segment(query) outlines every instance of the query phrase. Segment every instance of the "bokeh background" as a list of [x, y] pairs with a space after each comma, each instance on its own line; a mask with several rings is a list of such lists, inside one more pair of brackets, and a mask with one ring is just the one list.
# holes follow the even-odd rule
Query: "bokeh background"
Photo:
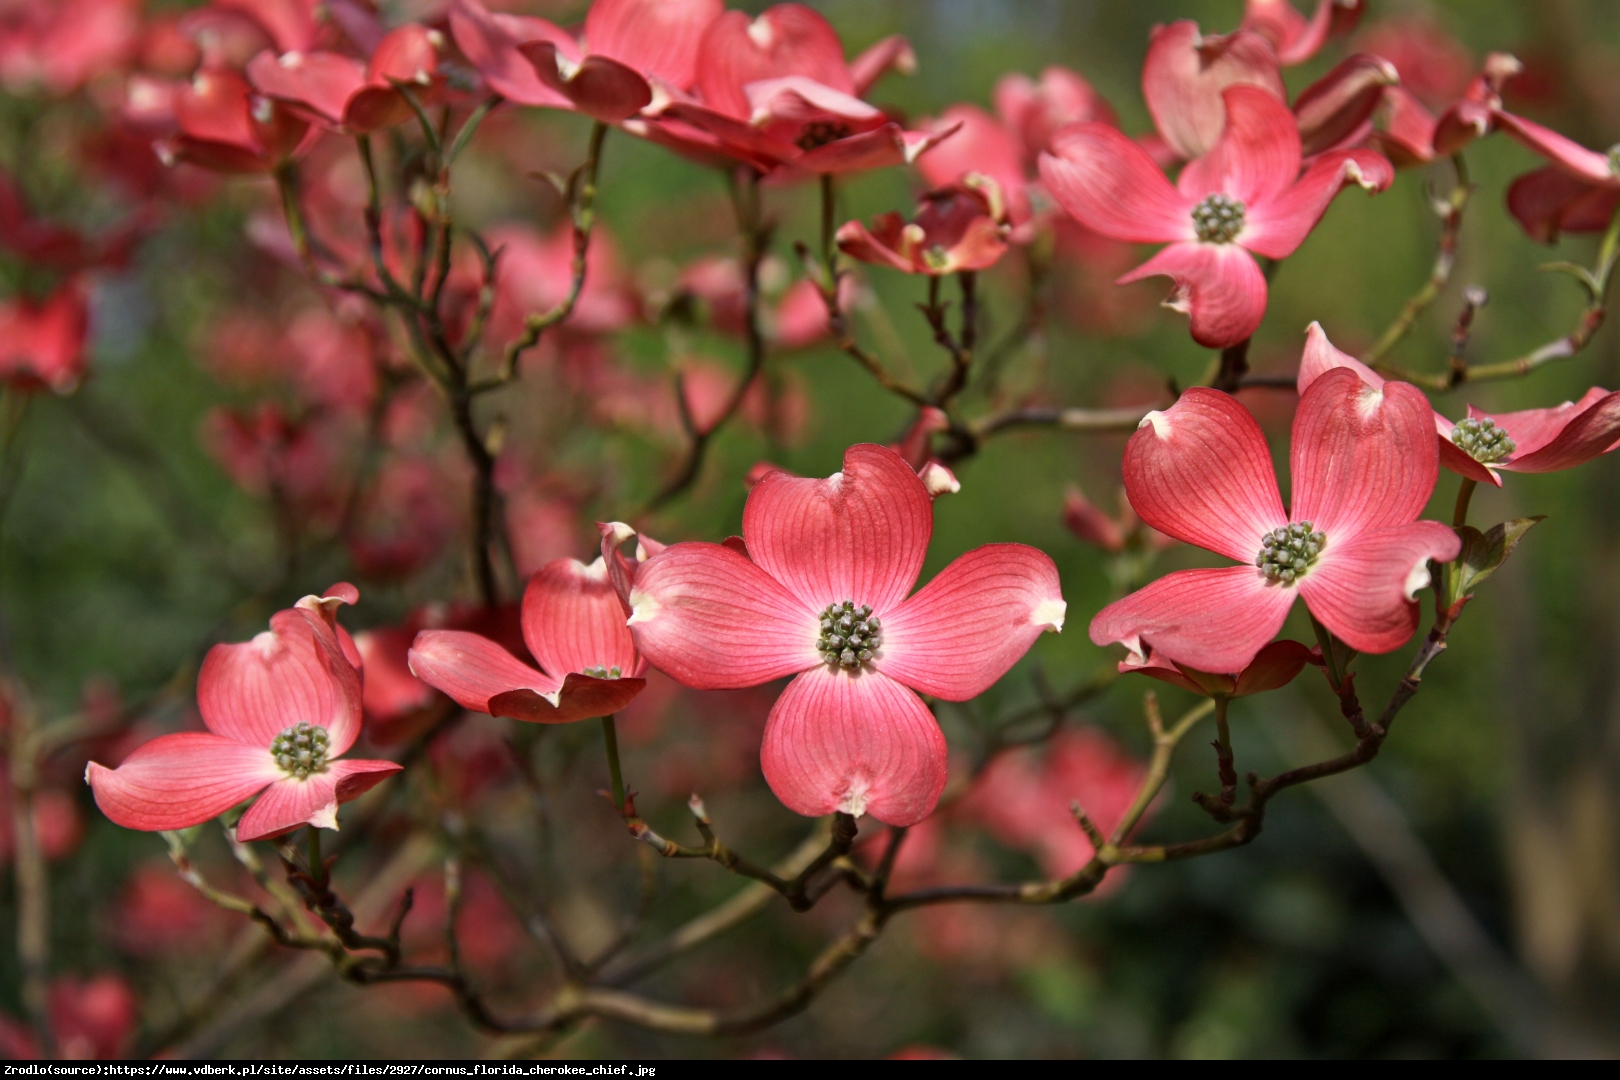
[[[76, 774], [114, 740], [72, 744], [44, 764], [68, 832], [50, 864], [52, 972], [62, 981], [122, 978], [136, 1000], [128, 1052], [285, 1056], [462, 1056], [494, 1051], [580, 1056], [881, 1056], [921, 1046], [967, 1057], [1489, 1057], [1615, 1052], [1620, 1004], [1620, 461], [1604, 458], [1566, 474], [1511, 477], [1474, 500], [1475, 523], [1548, 515], [1469, 609], [1376, 763], [1354, 777], [1285, 794], [1252, 847], [1203, 860], [1134, 869], [1104, 895], [1050, 910], [958, 908], [903, 917], [803, 1014], [755, 1037], [707, 1041], [592, 1023], [540, 1048], [474, 1035], [438, 989], [347, 987], [315, 959], [268, 948], [246, 920], [212, 910], [176, 879], [159, 837], [125, 831], [102, 818]], [[190, 695], [202, 648], [255, 634], [272, 611], [344, 577], [362, 588], [349, 628], [398, 626], [424, 604], [471, 598], [461, 527], [466, 478], [447, 465], [451, 509], [404, 500], [406, 516], [443, 516], [442, 541], [403, 579], [316, 535], [222, 467], [215, 409], [250, 408], [272, 392], [221, 376], [221, 320], [254, 316], [280, 332], [320, 298], [249, 238], [274, 196], [265, 181], [231, 180], [170, 211], [125, 269], [97, 279], [91, 372], [76, 394], [34, 398], [7, 461], [0, 540], [0, 660], [12, 705], [38, 718], [121, 715], [142, 737], [195, 724]], [[704, 861], [644, 866], [597, 790], [606, 779], [594, 723], [547, 730], [470, 720], [437, 739], [422, 768], [345, 809], [337, 878], [351, 896], [419, 884], [406, 940], [431, 957], [443, 915], [440, 836], [474, 819], [503, 870], [471, 869], [461, 929], [471, 970], [512, 1011], [534, 1001], [555, 974], [522, 922], [523, 905], [542, 905], [584, 953], [610, 941], [634, 908], [644, 871], [657, 879], [636, 939], [643, 942], [738, 891], [743, 883]], [[596, 521], [626, 517], [665, 481], [682, 445], [667, 403], [674, 369], [697, 358], [720, 373], [741, 370], [741, 344], [702, 326], [656, 317], [682, 265], [736, 250], [722, 179], [653, 146], [615, 135], [608, 143], [598, 206], [642, 319], [590, 346], [628, 375], [608, 420], [553, 370], [572, 361], [548, 352], [522, 385], [485, 403], [509, 424], [509, 499], [538, 548], [589, 557]], [[1137, 80], [1151, 25], [1183, 17], [1222, 32], [1242, 17], [1238, 0], [854, 0], [819, 4], [854, 52], [889, 32], [908, 35], [920, 59], [915, 77], [886, 79], [873, 97], [921, 117], [963, 100], [987, 106], [998, 76], [1062, 63], [1089, 78], [1133, 134], [1151, 129]], [[940, 500], [926, 578], [970, 546], [1007, 539], [1038, 545], [1060, 565], [1071, 620], [980, 702], [939, 712], [954, 752], [969, 761], [1001, 717], [1084, 682], [1114, 659], [1087, 641], [1085, 623], [1112, 595], [1108, 555], [1065, 530], [1061, 507], [1070, 484], [1112, 506], [1123, 437], [1029, 429], [998, 436], [958, 468], [962, 492]], [[1261, 373], [1290, 374], [1312, 319], [1348, 352], [1366, 347], [1428, 275], [1439, 226], [1427, 200], [1453, 179], [1447, 164], [1404, 171], [1379, 198], [1348, 191], [1277, 275], [1251, 358]], [[690, 840], [683, 802], [699, 790], [728, 842], [764, 861], [793, 849], [810, 825], [774, 802], [757, 772], [757, 740], [775, 688], [731, 694], [665, 695], [624, 719], [627, 776], [659, 831]], [[1468, 354], [1482, 362], [1520, 355], [1573, 327], [1583, 300], [1572, 281], [1537, 269], [1553, 258], [1591, 263], [1595, 238], [1535, 244], [1504, 211], [1506, 183], [1541, 162], [1499, 136], [1466, 151], [1478, 192], [1465, 217], [1453, 280], [1392, 358], [1419, 370], [1441, 370], [1465, 285], [1488, 290]], [[1396, 16], [1432, 21], [1476, 62], [1500, 49], [1526, 62], [1507, 104], [1599, 149], [1620, 139], [1620, 8], [1593, 0], [1370, 2], [1364, 29]], [[1123, 267], [1073, 264], [1055, 276], [1044, 338], [1010, 358], [1008, 380], [1048, 404], [1130, 404], [1199, 379], [1210, 361], [1177, 315], [1160, 310], [1161, 281], [1117, 291], [1105, 282]], [[794, 424], [729, 424], [691, 491], [644, 521], [652, 536], [717, 540], [738, 529], [748, 467], [762, 459], [825, 476], [850, 442], [897, 439], [909, 415], [834, 348], [773, 351], [767, 373], [797, 411]], [[856, 911], [837, 895], [804, 916], [776, 904], [639, 985], [667, 1000], [741, 1006], [786, 983]], [[473, 226], [555, 225], [560, 202], [525, 171], [571, 168], [584, 154], [586, 121], [525, 110], [491, 121], [457, 174], [457, 215]], [[14, 90], [0, 93], [0, 160], [42, 214], [91, 225], [118, 218], [120, 197], [84, 168], [77, 136], [94, 106]], [[1272, 771], [1344, 739], [1328, 688], [1310, 670], [1290, 689], [1233, 706], [1238, 767]], [[1582, 354], [1526, 378], [1435, 395], [1442, 412], [1550, 405], [1620, 381], [1620, 332], [1607, 327]], [[998, 841], [971, 812], [956, 810], [913, 842], [915, 881], [1012, 880], [1042, 872], [1035, 856]], [[922, 280], [863, 272], [858, 331], [900, 371], [927, 376], [944, 362], [915, 309]], [[1179, 840], [1213, 828], [1187, 796], [1214, 783], [1214, 762], [1195, 731], [1177, 756], [1171, 786], [1143, 836]], [[1125, 678], [1065, 721], [1146, 756], [1142, 682]], [[767, 190], [782, 273], [795, 274], [791, 242], [815, 240], [815, 191], [807, 186]], [[896, 168], [860, 177], [840, 191], [841, 219], [908, 207], [920, 181]], [[987, 276], [989, 340], [1020, 318], [1024, 277], [1012, 258]], [[0, 1011], [21, 1016], [13, 890], [0, 890]], [[1382, 702], [1406, 663], [1406, 652], [1358, 661], [1363, 700]], [[447, 424], [429, 400], [418, 411], [425, 460], [455, 461]], [[1243, 398], [1284, 443], [1293, 393], [1259, 388]], [[198, 863], [227, 883], [239, 873], [215, 831], [198, 839]], [[1286, 77], [1296, 92], [1348, 51], [1340, 41]], [[1448, 518], [1458, 479], [1443, 473], [1431, 515]], [[1198, 554], [1172, 548], [1157, 569], [1198, 565]], [[6, 289], [30, 288], [21, 267], [6, 263]], [[1172, 715], [1195, 699], [1158, 686]], [[552, 2], [543, 12], [564, 20], [580, 6]]]

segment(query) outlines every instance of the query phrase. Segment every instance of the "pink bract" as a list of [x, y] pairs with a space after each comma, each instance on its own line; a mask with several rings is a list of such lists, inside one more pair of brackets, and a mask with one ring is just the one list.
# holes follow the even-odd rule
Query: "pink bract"
[[[342, 584], [329, 589], [326, 599], [310, 596], [271, 617], [270, 629], [248, 642], [213, 646], [198, 677], [198, 706], [207, 731], [164, 735], [138, 748], [113, 770], [91, 761], [85, 773], [100, 808], [118, 825], [148, 831], [182, 829], [205, 822], [258, 793], [260, 797], [236, 825], [241, 842], [277, 836], [305, 825], [337, 829], [337, 805], [352, 800], [402, 767], [386, 760], [336, 760], [351, 747], [360, 734], [362, 701], [358, 655], [336, 624], [332, 609], [359, 598], [353, 586]], [[326, 733], [324, 763], [301, 778], [279, 764], [271, 746], [302, 723]]]
[[872, 231], [858, 221], [848, 222], [837, 231], [837, 242], [840, 250], [858, 260], [911, 273], [935, 276], [952, 273], [985, 269], [995, 264], [1006, 251], [1009, 228], [999, 186], [995, 181], [971, 176], [968, 182], [926, 193], [915, 219], [907, 224], [898, 213], [890, 212], [874, 218]]
[[1060, 205], [1088, 229], [1120, 241], [1169, 244], [1142, 266], [1118, 279], [1120, 285], [1156, 275], [1170, 276], [1176, 284], [1170, 306], [1190, 315], [1192, 338], [1206, 346], [1220, 349], [1248, 338], [1259, 326], [1266, 308], [1267, 286], [1253, 253], [1275, 259], [1289, 256], [1309, 234], [1339, 191], [1352, 182], [1374, 193], [1386, 189], [1394, 177], [1389, 161], [1372, 151], [1356, 149], [1321, 153], [1301, 175], [1301, 143], [1291, 112], [1272, 92], [1239, 84], [1224, 90], [1225, 128], [1209, 153], [1187, 164], [1173, 187], [1143, 148], [1112, 127], [1097, 123], [1077, 124], [1056, 136], [1054, 152], [1040, 157], [1041, 178]]
[[438, 35], [417, 24], [407, 24], [385, 34], [366, 63], [336, 52], [262, 51], [246, 66], [245, 73], [257, 92], [288, 104], [325, 126], [353, 133], [366, 133], [409, 120], [415, 113], [395, 83], [407, 85], [422, 104], [430, 103], [439, 84], [436, 42]]
[[[1056, 568], [1046, 554], [1019, 544], [991, 544], [966, 553], [909, 598], [924, 560], [932, 527], [932, 500], [923, 482], [905, 460], [889, 448], [865, 444], [848, 448], [842, 471], [820, 481], [772, 470], [759, 479], [746, 503], [740, 544], [679, 543], [653, 555], [627, 575], [630, 626], [644, 657], [681, 683], [699, 689], [736, 689], [795, 675], [767, 720], [761, 755], [766, 780], [783, 803], [800, 814], [865, 813], [892, 825], [912, 825], [931, 814], [947, 779], [944, 737], [918, 692], [954, 701], [972, 699], [1001, 677], [1045, 630], [1061, 630], [1064, 610]], [[850, 601], [849, 624], [866, 623], [878, 645], [859, 655], [859, 632], [839, 626], [826, 609]]]
[[465, 709], [540, 723], [562, 723], [610, 715], [627, 705], [645, 687], [644, 668], [625, 623], [621, 600], [602, 558], [588, 565], [567, 557], [551, 562], [530, 580], [522, 604], [522, 637], [541, 670], [536, 670], [494, 640], [468, 631], [430, 629], [419, 632], [409, 652], [410, 669], [418, 679], [446, 693]]
[[1364, 0], [1319, 0], [1313, 16], [1308, 20], [1296, 10], [1290, 0], [1246, 0], [1245, 11], [1242, 28], [1259, 34], [1267, 39], [1276, 50], [1278, 63], [1286, 67], [1302, 63], [1314, 56], [1331, 37], [1351, 32], [1365, 11]]
[[[1451, 471], [1474, 480], [1502, 486], [1500, 471], [1543, 473], [1572, 468], [1614, 450], [1620, 443], [1620, 393], [1593, 386], [1577, 401], [1566, 401], [1559, 406], [1491, 414], [1470, 405], [1466, 420], [1455, 423], [1436, 411], [1432, 417], [1438, 440], [1440, 464]], [[1350, 369], [1369, 387], [1382, 388], [1387, 381], [1366, 365], [1333, 346], [1317, 322], [1310, 326], [1298, 376], [1300, 393], [1332, 369]], [[1512, 444], [1495, 443], [1500, 455], [1486, 454], [1480, 461], [1460, 444], [1470, 442], [1471, 421], [1503, 431]], [[1487, 440], [1495, 439], [1485, 430]]]
[[67, 393], [76, 388], [84, 374], [90, 318], [88, 299], [83, 283], [75, 279], [68, 279], [40, 304], [19, 298], [0, 302], [0, 380], [20, 389], [48, 388], [57, 393]]
[[[1239, 561], [1244, 565], [1174, 572], [1102, 610], [1090, 625], [1095, 644], [1125, 643], [1138, 666], [1159, 656], [1206, 673], [1241, 673], [1279, 630], [1297, 598], [1335, 635], [1360, 652], [1387, 652], [1407, 642], [1418, 623], [1417, 591], [1429, 583], [1428, 561], [1454, 559], [1460, 545], [1456, 533], [1442, 523], [1418, 520], [1437, 480], [1438, 460], [1431, 409], [1421, 391], [1403, 382], [1371, 388], [1350, 371], [1328, 371], [1302, 396], [1293, 425], [1290, 470], [1293, 487], [1292, 513], [1284, 510], [1264, 438], [1255, 419], [1230, 395], [1204, 388], [1189, 389], [1171, 409], [1148, 414], [1127, 445], [1123, 469], [1130, 502], [1144, 522], [1169, 535]], [[1273, 544], [1290, 545], [1287, 577], [1273, 576], [1279, 557]]]

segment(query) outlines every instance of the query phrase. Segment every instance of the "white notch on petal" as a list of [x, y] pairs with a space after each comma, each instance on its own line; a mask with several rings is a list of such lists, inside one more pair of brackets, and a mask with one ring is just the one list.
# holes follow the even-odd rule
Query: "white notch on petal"
[[1370, 418], [1380, 411], [1384, 402], [1384, 390], [1380, 387], [1375, 387], [1363, 384], [1361, 391], [1357, 398], [1357, 408], [1360, 415], [1364, 418]]
[[863, 777], [857, 777], [852, 779], [838, 806], [839, 811], [858, 818], [864, 814], [871, 793], [869, 781]]
[[330, 829], [334, 831], [339, 831], [337, 817], [338, 803], [335, 799], [317, 810], [306, 819], [306, 823], [313, 827]]
[[1431, 582], [1431, 576], [1428, 566], [1428, 559], [1425, 557], [1417, 562], [1407, 575], [1404, 584], [1404, 593], [1408, 601], [1416, 601], [1417, 593], [1428, 586]]
[[1050, 598], [1041, 601], [1034, 610], [1031, 617], [1031, 624], [1046, 628], [1049, 632], [1060, 633], [1064, 624], [1066, 612], [1066, 602], [1060, 598]]
[[639, 590], [632, 588], [630, 598], [631, 614], [627, 621], [627, 625], [650, 622], [661, 612], [661, 604], [652, 596]]
[[747, 35], [759, 49], [769, 49], [774, 42], [775, 36], [772, 24], [767, 18], [761, 16], [754, 19], [747, 28]]
[[1166, 411], [1155, 410], [1147, 413], [1138, 424], [1138, 428], [1151, 425], [1156, 436], [1161, 439], [1169, 439], [1171, 424]]

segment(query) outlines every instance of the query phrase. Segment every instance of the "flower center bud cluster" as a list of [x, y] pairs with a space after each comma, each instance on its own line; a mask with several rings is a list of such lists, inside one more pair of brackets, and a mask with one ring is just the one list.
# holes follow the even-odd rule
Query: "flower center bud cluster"
[[610, 667], [602, 666], [587, 667], [582, 672], [585, 676], [601, 679], [618, 679], [622, 677], [622, 670], [617, 664]]
[[1305, 521], [1278, 528], [1263, 536], [1261, 549], [1257, 555], [1255, 562], [1269, 581], [1291, 584], [1298, 580], [1318, 558], [1326, 542], [1325, 534], [1314, 530], [1313, 522]]
[[853, 669], [872, 659], [875, 652], [881, 645], [881, 624], [869, 605], [856, 606], [852, 600], [846, 600], [840, 604], [831, 604], [821, 613], [820, 634], [816, 646], [825, 663]]
[[1245, 207], [1243, 203], [1223, 193], [1213, 193], [1204, 198], [1191, 212], [1197, 238], [1201, 241], [1215, 243], [1231, 243], [1243, 229], [1245, 222]]
[[297, 726], [284, 729], [271, 743], [271, 753], [280, 768], [300, 780], [305, 780], [313, 773], [324, 771], [327, 765], [329, 741], [327, 729], [301, 721]]
[[1478, 462], [1484, 464], [1497, 462], [1513, 454], [1516, 449], [1516, 441], [1490, 418], [1479, 419], [1469, 418], [1461, 421], [1454, 427], [1450, 435], [1451, 441]]
[[838, 121], [819, 120], [805, 124], [796, 144], [800, 149], [807, 152], [841, 139], [849, 137], [852, 131], [848, 124]]

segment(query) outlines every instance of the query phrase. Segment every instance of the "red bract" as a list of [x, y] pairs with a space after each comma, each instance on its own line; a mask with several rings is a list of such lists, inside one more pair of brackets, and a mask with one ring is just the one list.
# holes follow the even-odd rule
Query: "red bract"
[[431, 103], [438, 76], [437, 47], [441, 36], [419, 25], [407, 24], [384, 35], [367, 63], [336, 52], [262, 51], [251, 60], [244, 71], [253, 88], [265, 96], [285, 103], [303, 115], [330, 128], [355, 133], [366, 133], [411, 119], [414, 110], [395, 84], [406, 84], [420, 103]]
[[857, 259], [914, 274], [937, 275], [985, 269], [999, 261], [1006, 250], [1009, 227], [998, 183], [981, 177], [970, 177], [969, 181], [924, 194], [922, 207], [911, 224], [892, 211], [873, 219], [873, 232], [857, 221], [848, 222], [836, 232], [839, 250]]
[[1245, 565], [1174, 572], [1101, 611], [1090, 626], [1095, 644], [1124, 643], [1142, 664], [1158, 654], [1204, 673], [1242, 672], [1280, 629], [1297, 596], [1334, 635], [1361, 652], [1384, 653], [1407, 642], [1418, 623], [1417, 591], [1429, 583], [1428, 561], [1454, 559], [1460, 545], [1455, 531], [1438, 522], [1418, 521], [1438, 476], [1438, 457], [1430, 405], [1419, 389], [1399, 382], [1372, 389], [1350, 371], [1332, 371], [1319, 378], [1301, 398], [1293, 426], [1291, 456], [1292, 514], [1284, 510], [1260, 425], [1234, 398], [1207, 388], [1190, 389], [1167, 411], [1149, 413], [1127, 444], [1123, 470], [1130, 502], [1144, 521], [1170, 536], [1232, 558]]
[[[1575, 467], [1620, 446], [1620, 395], [1594, 386], [1577, 402], [1567, 401], [1556, 407], [1492, 414], [1469, 405], [1467, 418], [1455, 423], [1435, 411], [1432, 418], [1437, 432], [1440, 464], [1459, 475], [1501, 487], [1500, 471], [1543, 473]], [[1333, 347], [1317, 323], [1311, 325], [1297, 380], [1301, 392], [1332, 369], [1350, 369], [1368, 386], [1381, 389], [1387, 381], [1363, 363]]]
[[[949, 133], [908, 131], [860, 97], [889, 68], [910, 69], [915, 61], [903, 40], [891, 38], [874, 45], [851, 64], [845, 60], [842, 44], [824, 17], [801, 4], [779, 4], [752, 19], [740, 11], [727, 12], [710, 24], [699, 49], [695, 87], [702, 101], [678, 98], [649, 112], [704, 134], [694, 149], [718, 151], [742, 162], [770, 168], [784, 167], [801, 174], [846, 172], [909, 162]], [[679, 129], [667, 128], [663, 134], [678, 141]]]
[[1436, 118], [1417, 97], [1404, 86], [1389, 86], [1384, 91], [1379, 127], [1370, 133], [1370, 141], [1400, 166], [1418, 165], [1458, 152], [1469, 143], [1489, 132], [1500, 110], [1502, 85], [1522, 70], [1520, 62], [1509, 54], [1493, 53], [1487, 56], [1481, 72], [1467, 86], [1461, 96]]
[[1227, 87], [1254, 86], [1281, 102], [1286, 96], [1273, 48], [1266, 39], [1247, 29], [1216, 37], [1202, 37], [1196, 23], [1187, 19], [1154, 29], [1141, 76], [1144, 98], [1159, 133], [1173, 155], [1182, 159], [1196, 158], [1212, 150], [1222, 136], [1227, 120], [1222, 98]]
[[1322, 664], [1320, 652], [1295, 641], [1285, 639], [1265, 645], [1242, 671], [1228, 674], [1204, 672], [1159, 655], [1150, 656], [1144, 662], [1134, 653], [1118, 665], [1121, 673], [1140, 673], [1204, 696], [1241, 697], [1281, 688], [1293, 680], [1307, 663]]
[[559, 559], [547, 565], [529, 581], [522, 603], [522, 637], [542, 670], [528, 666], [499, 644], [479, 634], [453, 630], [422, 630], [408, 653], [411, 671], [422, 681], [446, 693], [465, 709], [539, 723], [565, 723], [614, 713], [629, 703], [644, 687], [644, 664], [625, 625], [623, 605], [601, 558], [588, 565], [574, 559]]
[[655, 87], [685, 92], [695, 81], [699, 45], [704, 33], [723, 10], [723, 0], [594, 0], [586, 16], [583, 41], [577, 42], [559, 30], [519, 45], [518, 50], [532, 65], [541, 82], [582, 112], [604, 122], [615, 123], [636, 115], [653, 100]]
[[1606, 229], [1620, 205], [1620, 175], [1617, 171], [1615, 150], [1604, 153], [1593, 151], [1544, 126], [1498, 109], [1493, 114], [1494, 125], [1550, 162], [1548, 167], [1528, 173], [1515, 180], [1509, 189], [1507, 202], [1511, 212], [1530, 237], [1551, 244], [1563, 232], [1596, 232]]
[[[1026, 189], [1024, 158], [1018, 139], [1011, 130], [978, 106], [962, 104], [950, 107], [930, 126], [935, 130], [956, 132], [948, 140], [916, 162], [918, 172], [932, 189], [941, 190], [968, 183], [971, 178], [981, 184], [986, 178], [995, 184], [1005, 205], [1005, 216], [1013, 225], [1021, 225], [1031, 217], [1031, 204]], [[898, 222], [898, 215], [888, 214], [877, 220], [893, 218]]]
[[955, 560], [921, 591], [907, 597], [922, 567], [932, 526], [932, 497], [910, 465], [891, 449], [868, 444], [849, 448], [842, 471], [820, 481], [773, 471], [763, 476], [748, 495], [739, 542], [674, 544], [622, 576], [631, 612], [629, 625], [644, 656], [678, 681], [695, 689], [740, 689], [795, 674], [771, 710], [760, 753], [766, 780], [783, 803], [800, 814], [865, 813], [893, 825], [912, 825], [932, 812], [946, 780], [946, 746], [938, 725], [916, 692], [959, 702], [980, 694], [1006, 672], [1044, 630], [1061, 630], [1064, 610], [1056, 568], [1046, 554], [1019, 544], [988, 544]]
[[1055, 878], [1075, 873], [1093, 857], [1094, 849], [1072, 814], [1071, 805], [1077, 801], [1101, 831], [1110, 835], [1131, 805], [1145, 777], [1146, 769], [1102, 730], [1084, 727], [1055, 734], [1042, 757], [1029, 750], [1012, 751], [995, 759], [975, 787], [965, 806], [995, 837], [1010, 846], [1034, 852], [1046, 874]]
[[174, 134], [156, 145], [159, 154], [166, 162], [185, 161], [216, 172], [231, 173], [268, 172], [291, 158], [308, 131], [308, 123], [267, 99], [255, 95], [246, 80], [233, 71], [204, 69], [175, 91], [173, 98]]
[[304, 825], [337, 829], [337, 806], [357, 797], [402, 767], [390, 761], [336, 759], [356, 741], [361, 727], [361, 677], [345, 652], [331, 609], [359, 598], [352, 585], [336, 585], [322, 599], [310, 596], [271, 617], [269, 630], [244, 643], [215, 645], [208, 653], [198, 678], [198, 706], [208, 731], [164, 735], [136, 749], [115, 770], [90, 762], [85, 775], [103, 812], [121, 826], [148, 831], [175, 830], [199, 824], [262, 792], [236, 826], [239, 841], [276, 837]]
[[1241, 26], [1266, 38], [1274, 46], [1279, 64], [1286, 66], [1302, 63], [1315, 55], [1330, 37], [1350, 32], [1365, 12], [1364, 0], [1319, 0], [1313, 17], [1308, 20], [1295, 9], [1289, 0], [1246, 0], [1245, 15]]
[[107, 74], [127, 61], [136, 46], [140, 28], [137, 0], [23, 0], [5, 5], [0, 12], [0, 83], [11, 93], [39, 88], [52, 95], [65, 95], [98, 76]]
[[37, 304], [23, 297], [0, 302], [0, 378], [10, 385], [22, 389], [47, 388], [59, 394], [73, 391], [83, 376], [86, 365], [86, 343], [89, 331], [89, 304], [83, 285], [74, 279], [62, 285], [43, 302]]
[[992, 97], [1001, 122], [1018, 138], [1025, 168], [1034, 170], [1039, 153], [1050, 149], [1052, 136], [1059, 130], [1071, 124], [1092, 121], [1113, 124], [1116, 118], [1111, 107], [1081, 75], [1064, 67], [1052, 66], [1043, 70], [1038, 84], [1023, 74], [1009, 74], [998, 80]]
[[1075, 125], [1057, 135], [1054, 153], [1041, 156], [1040, 173], [1056, 201], [1087, 228], [1121, 241], [1170, 243], [1145, 264], [1117, 279], [1120, 285], [1154, 275], [1171, 276], [1177, 287], [1169, 306], [1190, 314], [1192, 337], [1201, 344], [1219, 349], [1249, 338], [1264, 317], [1267, 292], [1265, 279], [1250, 252], [1276, 259], [1291, 254], [1314, 227], [1335, 195], [1352, 181], [1373, 193], [1388, 187], [1394, 171], [1383, 157], [1366, 149], [1323, 153], [1300, 175], [1301, 143], [1288, 107], [1264, 89], [1241, 85], [1225, 89], [1226, 125], [1219, 142], [1208, 154], [1186, 165], [1174, 188], [1141, 147], [1112, 127], [1097, 123]]

